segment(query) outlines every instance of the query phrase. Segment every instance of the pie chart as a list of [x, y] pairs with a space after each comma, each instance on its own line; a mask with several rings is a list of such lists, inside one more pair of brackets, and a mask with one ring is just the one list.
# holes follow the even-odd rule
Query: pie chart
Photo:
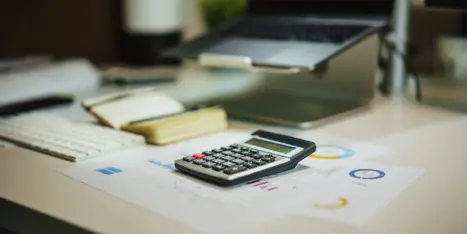
[[342, 208], [348, 205], [349, 203], [348, 199], [343, 197], [340, 197], [334, 202], [327, 203], [317, 204], [314, 205], [315, 208], [324, 209], [337, 209]]
[[338, 160], [352, 157], [355, 155], [355, 151], [349, 148], [341, 146], [333, 145], [325, 145], [321, 146], [318, 146], [318, 147], [315, 153], [309, 156], [310, 158], [326, 160]]

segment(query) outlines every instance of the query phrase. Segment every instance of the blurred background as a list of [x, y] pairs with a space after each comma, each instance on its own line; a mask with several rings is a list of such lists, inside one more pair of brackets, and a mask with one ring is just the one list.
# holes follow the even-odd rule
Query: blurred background
[[[120, 0], [105, 0], [95, 1], [91, 0], [71, 1], [49, 0], [36, 1], [26, 0], [4, 0], [0, 9], [0, 59], [4, 59], [35, 54], [47, 54], [57, 58], [80, 57], [86, 58], [97, 64], [122, 62], [122, 45], [124, 38], [124, 2]], [[464, 55], [467, 48], [466, 43], [462, 43], [461, 35], [465, 35], [467, 29], [466, 18], [461, 11], [455, 9], [432, 7], [422, 7], [423, 3], [414, 2], [418, 5], [413, 10], [412, 14], [410, 50], [410, 63], [418, 72], [426, 74], [433, 74], [454, 73], [449, 66], [448, 58], [454, 56], [452, 52], [460, 53], [459, 48], [463, 48]], [[241, 12], [245, 4], [245, 0], [179, 0], [183, 13], [182, 35], [185, 40], [201, 35], [205, 30], [233, 17]], [[442, 4], [447, 1], [438, 1]]]

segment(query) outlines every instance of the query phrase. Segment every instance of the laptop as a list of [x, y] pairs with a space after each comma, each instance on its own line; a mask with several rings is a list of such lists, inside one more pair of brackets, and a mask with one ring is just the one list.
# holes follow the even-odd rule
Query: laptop
[[368, 37], [388, 28], [394, 7], [394, 0], [248, 0], [246, 9], [243, 15], [212, 30], [207, 34], [192, 41], [166, 51], [164, 55], [169, 57], [199, 59], [203, 62], [212, 63], [206, 65], [245, 66], [263, 68], [311, 70], [315, 70], [329, 60]]

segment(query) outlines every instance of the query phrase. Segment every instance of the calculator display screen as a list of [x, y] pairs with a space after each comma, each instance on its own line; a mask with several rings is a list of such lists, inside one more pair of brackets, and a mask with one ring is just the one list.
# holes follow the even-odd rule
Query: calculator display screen
[[247, 144], [259, 147], [270, 150], [280, 153], [286, 154], [294, 150], [295, 149], [294, 147], [286, 146], [270, 142], [261, 140], [256, 138], [253, 138], [245, 142]]

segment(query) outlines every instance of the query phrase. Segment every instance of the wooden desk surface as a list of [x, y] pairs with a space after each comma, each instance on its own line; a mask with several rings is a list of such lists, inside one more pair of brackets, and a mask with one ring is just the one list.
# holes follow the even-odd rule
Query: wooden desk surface
[[[275, 222], [262, 224], [246, 232], [249, 233], [307, 233], [314, 232], [325, 233], [432, 234], [446, 233], [455, 234], [467, 234], [467, 199], [467, 182], [464, 177], [467, 160], [467, 116], [419, 105], [408, 101], [387, 100], [382, 98], [376, 98], [370, 109], [325, 124], [313, 131], [337, 135], [357, 140], [369, 141], [392, 148], [397, 154], [381, 160], [387, 163], [422, 167], [426, 169], [425, 173], [417, 182], [402, 193], [367, 226], [360, 229], [316, 219], [301, 217], [286, 217]], [[118, 199], [55, 172], [70, 163], [63, 160], [21, 149], [2, 149], [0, 153], [0, 197], [53, 217], [92, 231], [104, 233], [192, 233], [190, 229], [169, 219]], [[230, 128], [249, 131], [259, 127], [248, 123], [234, 122]]]

